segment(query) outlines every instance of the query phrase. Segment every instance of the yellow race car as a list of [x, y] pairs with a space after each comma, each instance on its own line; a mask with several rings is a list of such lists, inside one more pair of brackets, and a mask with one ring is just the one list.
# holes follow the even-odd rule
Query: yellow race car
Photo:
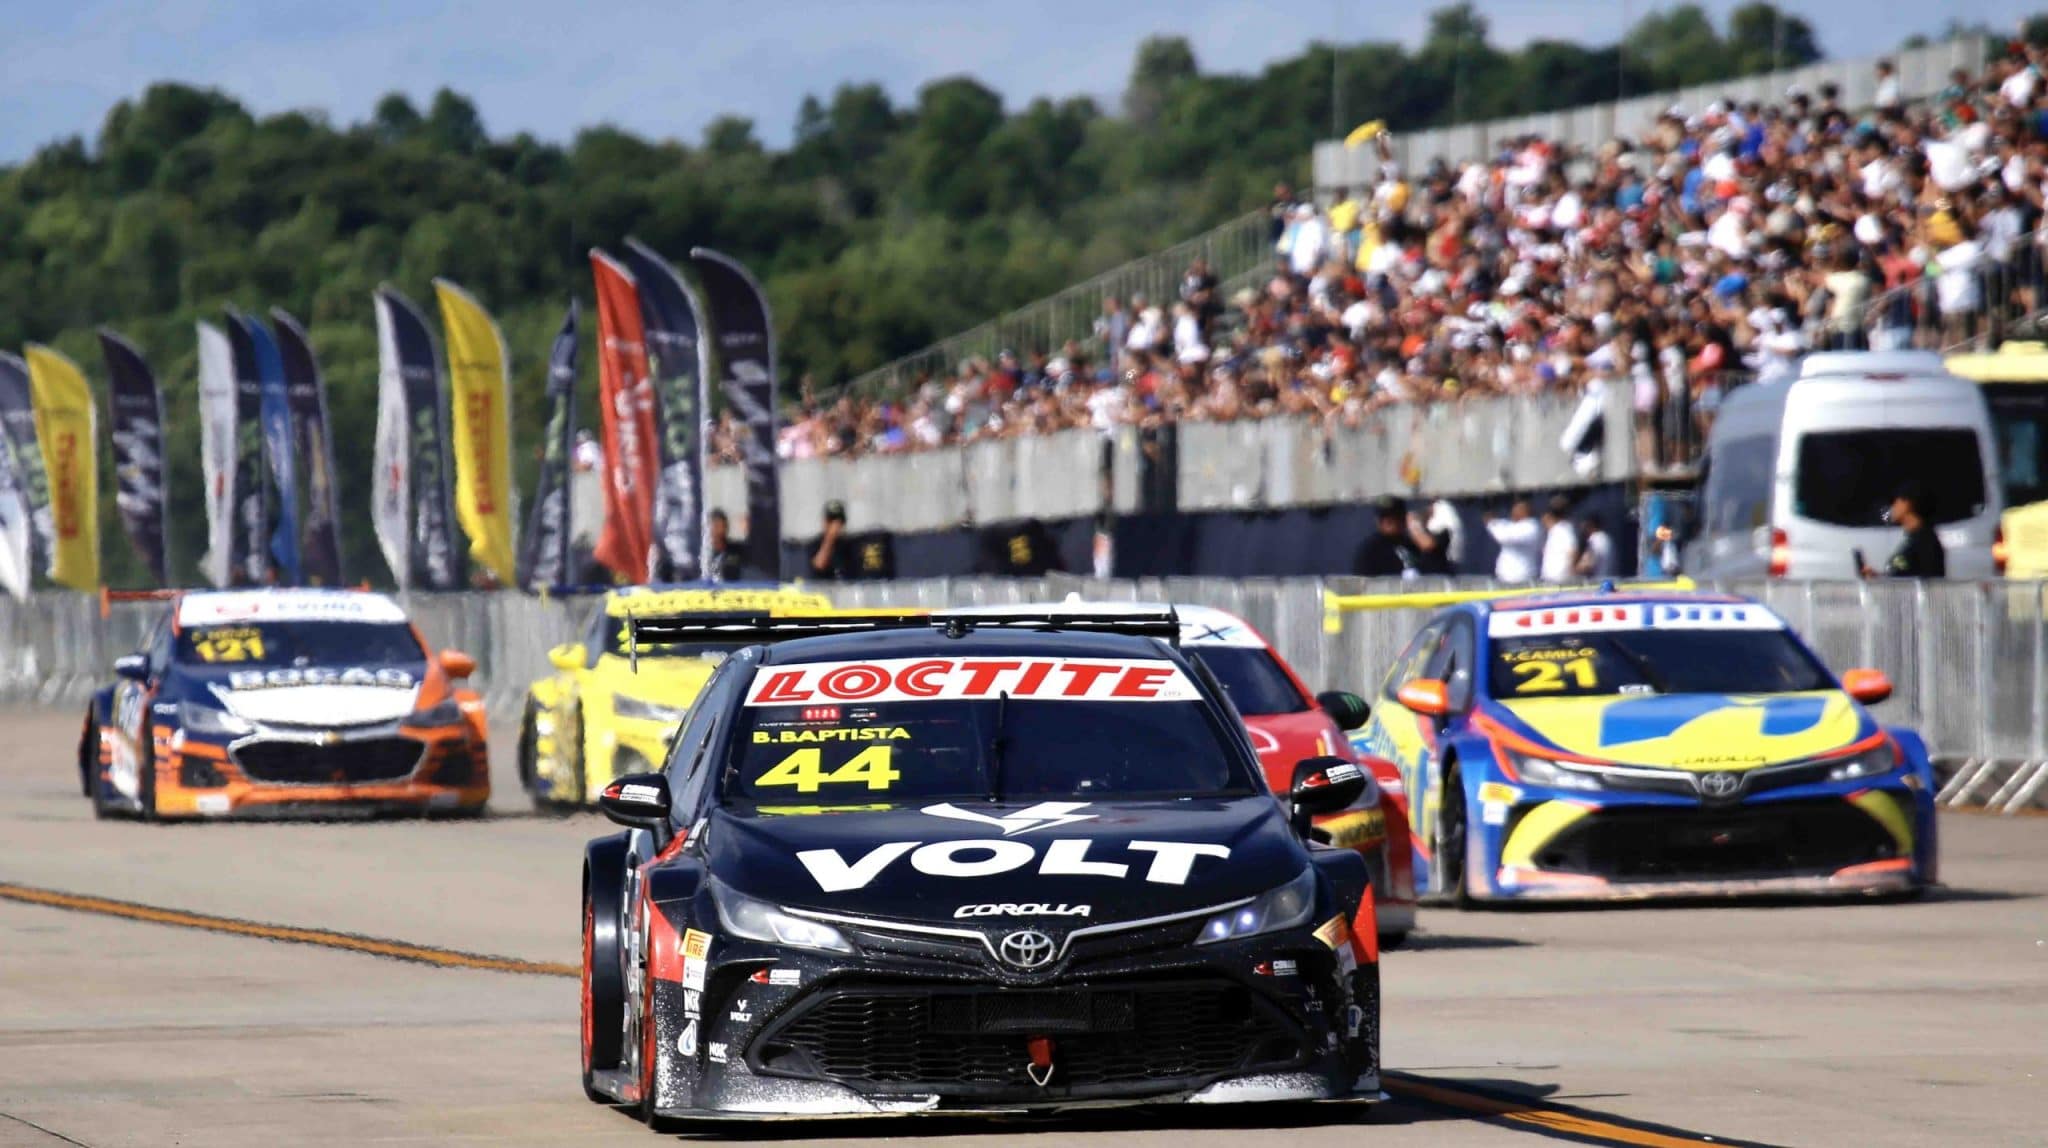
[[810, 615], [839, 613], [826, 596], [789, 587], [657, 589], [633, 586], [610, 592], [588, 626], [584, 640], [555, 647], [548, 654], [554, 673], [531, 684], [522, 717], [518, 757], [521, 781], [540, 810], [556, 810], [595, 805], [604, 787], [616, 777], [659, 770], [670, 740], [706, 680], [731, 649], [728, 643], [704, 643], [640, 646], [636, 672], [625, 641], [626, 616], [751, 613]]

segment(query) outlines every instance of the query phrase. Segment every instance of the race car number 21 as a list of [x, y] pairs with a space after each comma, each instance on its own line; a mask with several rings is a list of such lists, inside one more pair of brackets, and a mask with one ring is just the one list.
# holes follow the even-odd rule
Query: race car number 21
[[862, 750], [829, 772], [823, 766], [823, 748], [815, 747], [795, 750], [754, 780], [754, 784], [761, 787], [790, 786], [800, 793], [816, 793], [822, 785], [863, 784], [868, 790], [887, 791], [901, 774], [892, 767], [893, 749], [887, 745], [874, 745]]
[[1564, 661], [1527, 661], [1512, 665], [1511, 670], [1523, 679], [1514, 686], [1517, 693], [1555, 692], [1565, 689], [1567, 676], [1580, 689], [1592, 689], [1598, 684], [1593, 658], [1581, 656]]

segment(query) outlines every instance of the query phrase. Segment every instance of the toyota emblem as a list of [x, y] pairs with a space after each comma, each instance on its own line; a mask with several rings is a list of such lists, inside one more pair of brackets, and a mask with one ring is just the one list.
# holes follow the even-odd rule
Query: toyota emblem
[[1701, 776], [1698, 780], [1700, 791], [1709, 798], [1724, 799], [1735, 795], [1741, 787], [1741, 778], [1737, 774], [1726, 771], [1716, 771]]
[[1051, 938], [1044, 933], [1033, 930], [1024, 930], [1006, 934], [998, 943], [998, 952], [1004, 962], [1019, 969], [1035, 969], [1048, 964], [1055, 955], [1055, 945]]

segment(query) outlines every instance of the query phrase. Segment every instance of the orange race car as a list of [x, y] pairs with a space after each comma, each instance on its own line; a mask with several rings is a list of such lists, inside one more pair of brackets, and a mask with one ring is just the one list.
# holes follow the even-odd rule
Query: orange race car
[[454, 650], [434, 654], [398, 605], [383, 594], [338, 590], [275, 589], [180, 593], [141, 650], [115, 660], [116, 681], [93, 695], [78, 751], [81, 787], [100, 817], [127, 815], [144, 819], [400, 811], [480, 816], [490, 795], [484, 706], [476, 694], [455, 684], [474, 671], [474, 660]]

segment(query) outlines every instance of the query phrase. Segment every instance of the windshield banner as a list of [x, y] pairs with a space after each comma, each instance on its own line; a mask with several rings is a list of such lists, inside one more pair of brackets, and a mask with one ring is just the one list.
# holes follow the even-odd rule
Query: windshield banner
[[7, 563], [13, 566], [7, 581], [8, 590], [18, 598], [26, 597], [34, 572], [43, 568], [54, 549], [55, 538], [48, 483], [37, 434], [29, 374], [26, 363], [17, 356], [0, 351], [0, 454], [6, 454], [7, 469], [21, 506], [17, 518], [25, 515], [26, 523], [9, 521], [6, 526]]
[[734, 259], [707, 248], [692, 249], [691, 264], [702, 287], [718, 353], [720, 395], [747, 427], [741, 445], [747, 492], [746, 520], [747, 564], [754, 576], [778, 578], [780, 567], [779, 489], [776, 465], [776, 358], [772, 319], [764, 292], [750, 273]]
[[324, 380], [304, 329], [288, 312], [273, 308], [271, 315], [282, 360], [297, 455], [305, 471], [305, 514], [301, 534], [301, 561], [307, 583], [317, 586], [337, 586], [342, 583], [334, 455]]
[[1783, 620], [1766, 607], [1752, 603], [1709, 603], [1683, 602], [1580, 606], [1492, 612], [1488, 620], [1488, 635], [1494, 638], [1657, 629], [1735, 630], [1783, 630]]
[[1192, 681], [1175, 665], [1166, 661], [1020, 657], [1016, 658], [907, 658], [815, 663], [786, 667], [766, 667], [757, 672], [745, 705], [760, 706], [996, 699], [1005, 695], [1018, 701], [1175, 702], [1198, 700], [1199, 695]]
[[578, 307], [573, 297], [561, 328], [552, 345], [546, 392], [548, 415], [542, 437], [542, 453], [533, 500], [519, 558], [518, 582], [534, 593], [569, 581], [572, 528], [569, 489], [576, 416], [575, 397], [578, 345]]
[[37, 435], [49, 487], [55, 542], [48, 571], [53, 582], [75, 589], [92, 590], [100, 587], [95, 406], [91, 391], [78, 367], [67, 357], [49, 347], [33, 344], [25, 347]]
[[597, 293], [599, 329], [600, 418], [606, 466], [603, 485], [605, 516], [594, 550], [595, 558], [629, 584], [646, 584], [649, 580], [653, 525], [654, 485], [658, 469], [654, 391], [651, 385], [637, 282], [629, 269], [599, 249], [590, 253]]
[[654, 510], [655, 573], [659, 581], [694, 581], [702, 577], [700, 557], [705, 548], [705, 517], [702, 499], [704, 466], [703, 435], [709, 347], [699, 339], [701, 309], [690, 287], [663, 258], [636, 240], [628, 239], [624, 260], [636, 280], [644, 323], [649, 371], [656, 395], [660, 470]]
[[159, 588], [168, 586], [165, 545], [166, 520], [165, 473], [161, 395], [156, 377], [138, 349], [112, 329], [101, 328], [98, 334], [110, 381], [111, 434], [116, 478], [116, 505], [126, 531]]

